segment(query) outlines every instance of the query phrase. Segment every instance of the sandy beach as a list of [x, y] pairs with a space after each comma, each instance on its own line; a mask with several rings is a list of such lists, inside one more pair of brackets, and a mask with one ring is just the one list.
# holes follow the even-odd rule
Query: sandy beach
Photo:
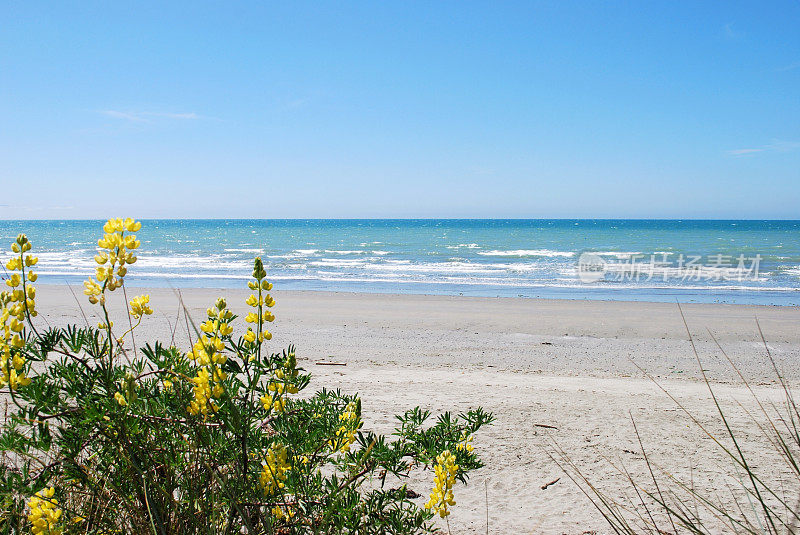
[[[714, 433], [722, 433], [676, 304], [313, 292], [277, 292], [271, 349], [277, 350], [294, 342], [301, 365], [313, 373], [312, 388], [338, 388], [362, 394], [366, 428], [391, 433], [394, 415], [416, 405], [438, 412], [481, 406], [497, 415], [496, 422], [476, 436], [475, 445], [487, 465], [472, 476], [468, 486], [456, 488], [457, 504], [450, 519], [451, 533], [605, 533], [609, 530], [590, 503], [547, 455], [555, 443], [572, 457], [593, 483], [617, 497], [631, 491], [607, 461], [624, 464], [636, 479], [647, 474], [630, 421], [633, 416], [652, 460], [679, 477], [691, 477], [697, 487], [713, 490], [731, 481], [718, 449], [637, 366], [648, 372]], [[758, 453], [764, 440], [743, 409], [752, 408], [752, 399], [708, 334], [712, 333], [764, 400], [781, 401], [756, 324], [757, 317], [775, 360], [792, 384], [800, 380], [800, 312], [797, 308], [704, 304], [682, 306], [705, 370], [730, 417], [734, 428], [748, 438], [748, 446]], [[218, 295], [225, 296], [234, 312], [244, 312], [246, 291], [201, 289], [128, 289], [128, 297], [149, 292], [155, 312], [137, 332], [137, 343], [155, 339], [187, 346], [187, 328], [180, 301], [197, 321]], [[93, 324], [93, 309], [75, 286], [77, 300], [66, 286], [39, 286], [36, 307], [45, 312], [38, 320], [55, 325], [85, 322], [77, 302]], [[425, 496], [430, 490], [429, 474], [408, 480], [409, 488]], [[756, 455], [756, 467], [770, 467], [770, 457]], [[318, 361], [344, 362], [346, 366], [317, 366]]]

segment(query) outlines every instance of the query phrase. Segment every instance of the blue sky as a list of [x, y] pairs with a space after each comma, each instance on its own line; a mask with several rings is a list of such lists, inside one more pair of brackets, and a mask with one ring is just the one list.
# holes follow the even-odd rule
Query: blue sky
[[0, 218], [91, 218], [117, 215], [143, 217], [465, 217], [800, 218], [800, 1], [776, 2], [335, 2], [325, 3], [153, 2], [3, 2], [0, 13]]

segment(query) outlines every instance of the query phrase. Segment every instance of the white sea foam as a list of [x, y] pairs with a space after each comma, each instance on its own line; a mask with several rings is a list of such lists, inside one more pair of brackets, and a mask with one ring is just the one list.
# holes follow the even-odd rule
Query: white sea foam
[[223, 270], [246, 270], [252, 268], [252, 260], [248, 259], [236, 259], [230, 255], [224, 255], [214, 254], [209, 256], [189, 255], [159, 256], [139, 256], [136, 265], [141, 270], [147, 268], [162, 270], [165, 269], [200, 269], [204, 271]]
[[563, 251], [556, 251], [544, 249], [538, 249], [536, 250], [500, 250], [478, 251], [477, 254], [485, 256], [496, 256], [519, 257], [535, 256], [540, 257], [571, 257], [575, 256], [575, 252]]
[[480, 264], [465, 262], [436, 262], [434, 263], [425, 263], [400, 265], [388, 264], [369, 264], [365, 267], [371, 271], [405, 273], [420, 273], [443, 274], [459, 273], [466, 274], [495, 274], [504, 272], [505, 269], [497, 267], [491, 264]]
[[338, 259], [322, 258], [309, 263], [311, 266], [334, 267], [349, 267], [366, 266], [368, 262], [362, 259], [350, 259], [344, 258]]
[[644, 253], [638, 252], [629, 252], [607, 251], [591, 251], [588, 253], [600, 256], [610, 256], [615, 257], [619, 259], [629, 258], [636, 255], [641, 255]]
[[798, 267], [787, 268], [782, 270], [783, 273], [795, 276], [800, 277], [800, 266], [796, 266]]
[[320, 251], [316, 249], [298, 249], [286, 254], [266, 255], [266, 258], [273, 259], [293, 259], [304, 258], [316, 255]]
[[[543, 259], [565, 259], [574, 253], [546, 250], [478, 251], [486, 256], [519, 257], [519, 261], [471, 261], [461, 258], [435, 262], [424, 262], [401, 258], [385, 258], [381, 251], [328, 250], [332, 257], [319, 257], [318, 249], [297, 249], [288, 254], [269, 256], [266, 265], [271, 279], [294, 280], [330, 280], [337, 279], [354, 281], [440, 283], [505, 287], [536, 287], [642, 289], [784, 291], [799, 291], [792, 283], [800, 276], [800, 265], [779, 268], [774, 272], [761, 272], [755, 281], [751, 276], [738, 280], [739, 272], [734, 268], [723, 269], [711, 266], [698, 266], [690, 271], [676, 266], [651, 266], [646, 262], [638, 263], [639, 280], [630, 272], [632, 265], [624, 259], [631, 252], [601, 251], [606, 260], [605, 269], [612, 277], [619, 275], [616, 280], [601, 281], [591, 286], [579, 282], [576, 266], [570, 261], [547, 261]], [[139, 260], [131, 269], [131, 275], [137, 278], [211, 279], [248, 279], [253, 260], [242, 257], [242, 253], [253, 253], [259, 248], [227, 248], [224, 253], [207, 255], [202, 252], [140, 255]], [[86, 276], [94, 273], [93, 249], [84, 248], [58, 252], [46, 251], [39, 253], [39, 274], [51, 276]], [[778, 286], [766, 286], [775, 276], [792, 277]], [[526, 256], [543, 258], [539, 260], [522, 259]]]
[[460, 260], [445, 262], [431, 262], [413, 263], [408, 260], [391, 260], [374, 262], [371, 258], [347, 259], [331, 259], [323, 258], [308, 264], [311, 266], [323, 269], [337, 268], [386, 273], [409, 273], [439, 275], [456, 273], [477, 275], [486, 274], [501, 276], [548, 271], [552, 267], [536, 263], [479, 263]]

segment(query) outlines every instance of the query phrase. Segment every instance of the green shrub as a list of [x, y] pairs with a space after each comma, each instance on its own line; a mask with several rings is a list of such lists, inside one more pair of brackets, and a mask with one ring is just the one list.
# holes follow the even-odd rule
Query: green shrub
[[[479, 408], [455, 417], [446, 412], [431, 425], [429, 412], [416, 407], [399, 417], [392, 440], [363, 429], [360, 398], [324, 388], [313, 395], [301, 394], [312, 378], [298, 366], [293, 347], [268, 355], [263, 343], [271, 337], [265, 326], [275, 317], [269, 310], [274, 304], [261, 260], [255, 259], [246, 331], [234, 335], [235, 316], [221, 297], [194, 330], [192, 347], [188, 352], [156, 343], [134, 351], [129, 344], [132, 331], [152, 312], [147, 295], [131, 299], [123, 329], [116, 328], [106, 306], [112, 292], [121, 286], [139, 243], [131, 233], [140, 230], [140, 222], [116, 219], [105, 224], [96, 276], [85, 283], [85, 293], [104, 319], [97, 327], [43, 328], [36, 319], [34, 258], [27, 238], [21, 235], [12, 246], [15, 255], [7, 265], [9, 291], [1, 293], [0, 383], [10, 402], [0, 438], [0, 533], [413, 533], [431, 531], [434, 513], [446, 518], [452, 504], [452, 483], [482, 465], [470, 443], [473, 434], [494, 418]], [[416, 505], [406, 487], [388, 488], [387, 476], [404, 478], [414, 469], [436, 469], [431, 498], [423, 508]]]

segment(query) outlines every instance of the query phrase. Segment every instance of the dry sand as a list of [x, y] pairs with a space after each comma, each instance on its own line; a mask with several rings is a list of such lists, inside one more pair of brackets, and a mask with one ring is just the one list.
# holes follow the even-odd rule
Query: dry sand
[[[380, 432], [391, 432], [394, 415], [416, 405], [438, 412], [481, 406], [495, 413], [498, 420], [475, 438], [475, 445], [487, 466], [473, 474], [467, 487], [458, 487], [450, 527], [452, 533], [487, 533], [503, 533], [605, 533], [610, 531], [587, 499], [547, 455], [555, 442], [569, 454], [592, 481], [618, 498], [631, 491], [606, 460], [624, 464], [638, 481], [647, 475], [632, 427], [631, 416], [635, 419], [653, 461], [712, 493], [733, 482], [719, 450], [636, 365], [650, 373], [714, 433], [722, 433], [676, 304], [276, 291], [273, 349], [296, 343], [300, 363], [314, 374], [313, 387], [339, 388], [362, 394], [366, 426]], [[748, 440], [757, 469], [777, 470], [756, 427], [740, 407], [752, 408], [751, 399], [709, 336], [710, 330], [765, 400], [781, 400], [754, 319], [758, 318], [772, 353], [787, 378], [795, 385], [800, 378], [800, 311], [796, 308], [718, 305], [684, 305], [683, 310], [697, 343], [703, 366], [728, 411], [734, 428]], [[175, 291], [155, 288], [148, 291], [157, 314], [147, 319], [137, 341], [156, 338], [186, 346], [186, 326]], [[40, 286], [36, 307], [47, 312], [41, 320], [56, 324], [83, 322], [76, 300], [65, 286]], [[181, 298], [193, 317], [200, 320], [217, 295], [225, 295], [234, 311], [244, 311], [245, 291], [194, 289], [181, 291]], [[423, 495], [430, 491], [429, 475], [412, 477], [408, 486]], [[347, 366], [318, 366], [320, 359], [347, 362]], [[82, 307], [90, 315], [92, 308], [75, 288]], [[146, 291], [130, 290], [129, 297]], [[544, 491], [542, 486], [559, 478]]]

